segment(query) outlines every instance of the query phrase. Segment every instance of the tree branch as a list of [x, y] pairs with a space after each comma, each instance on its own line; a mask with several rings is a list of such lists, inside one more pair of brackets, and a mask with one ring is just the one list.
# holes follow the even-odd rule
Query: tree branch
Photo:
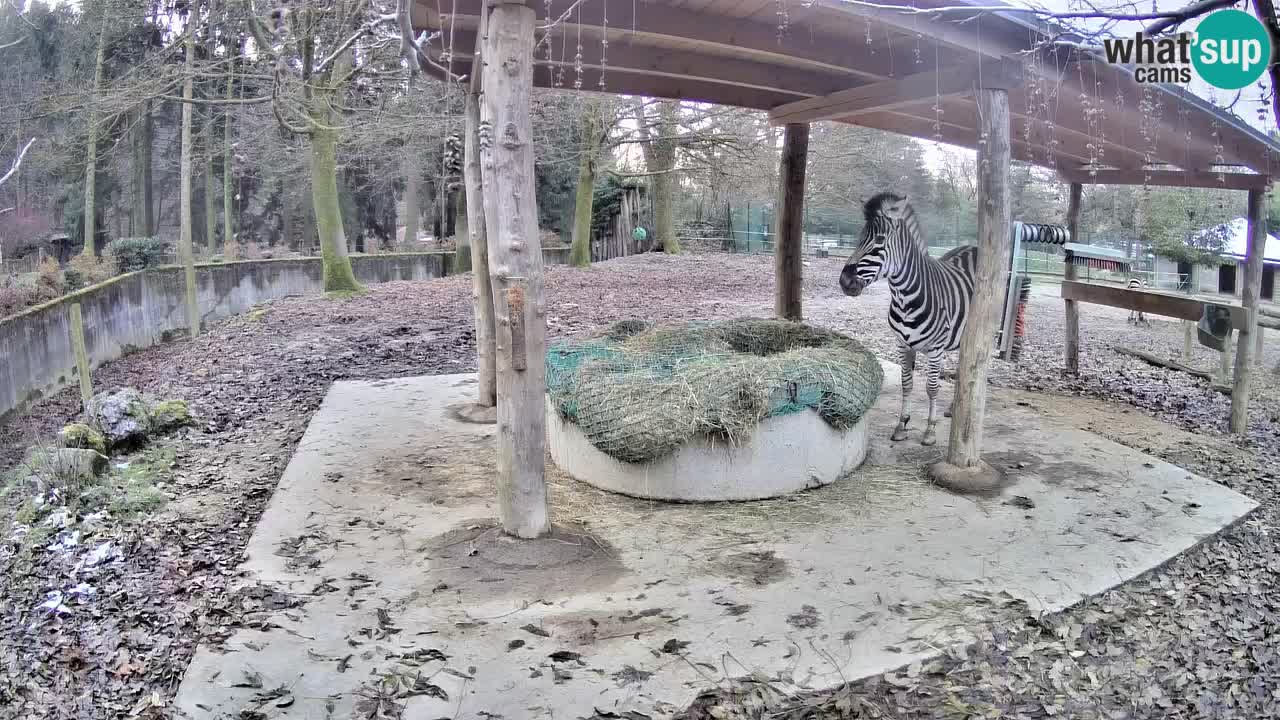
[[1236, 5], [1236, 0], [1199, 0], [1173, 13], [1152, 23], [1145, 28], [1145, 34], [1154, 35], [1175, 27], [1188, 20], [1216, 9]]
[[1272, 57], [1268, 70], [1271, 86], [1273, 117], [1273, 124], [1280, 124], [1280, 21], [1277, 17], [1273, 0], [1254, 0], [1255, 12], [1266, 28], [1271, 38], [1272, 50]]
[[2, 185], [14, 176], [19, 170], [26, 153], [34, 142], [36, 138], [32, 138], [28, 142], [22, 149], [17, 156], [11, 168], [2, 176], [0, 176], [0, 185]]

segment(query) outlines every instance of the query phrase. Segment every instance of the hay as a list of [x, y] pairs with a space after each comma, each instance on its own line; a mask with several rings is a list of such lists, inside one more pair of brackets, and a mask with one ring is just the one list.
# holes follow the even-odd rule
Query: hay
[[598, 338], [555, 346], [548, 352], [547, 383], [552, 402], [564, 418], [578, 425], [596, 448], [623, 462], [641, 463], [665, 456], [695, 437], [711, 437], [734, 443], [747, 439], [764, 418], [812, 409], [837, 431], [851, 428], [874, 403], [884, 378], [877, 359], [853, 339], [833, 332], [785, 321], [747, 319], [656, 328], [639, 321], [619, 322]]

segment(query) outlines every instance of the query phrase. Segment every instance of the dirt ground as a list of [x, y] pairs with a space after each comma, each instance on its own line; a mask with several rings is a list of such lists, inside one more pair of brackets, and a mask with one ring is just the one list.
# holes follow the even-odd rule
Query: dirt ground
[[[25, 550], [8, 532], [10, 511], [0, 522], [0, 717], [163, 717], [196, 643], [217, 642], [236, 627], [254, 626], [264, 608], [303, 601], [240, 586], [235, 571], [252, 528], [309, 420], [333, 380], [460, 372], [475, 369], [469, 276], [419, 283], [390, 283], [350, 299], [293, 298], [265, 304], [260, 311], [215, 324], [197, 339], [150, 348], [107, 365], [94, 374], [95, 389], [125, 386], [189, 401], [200, 423], [169, 442], [176, 456], [161, 486], [171, 499], [164, 511], [137, 521], [110, 521], [87, 531], [78, 551]], [[1280, 559], [1271, 534], [1280, 509], [1274, 486], [1280, 462], [1280, 338], [1272, 338], [1255, 389], [1247, 441], [1224, 435], [1229, 400], [1199, 380], [1112, 352], [1117, 343], [1171, 357], [1183, 346], [1181, 324], [1160, 320], [1140, 329], [1126, 323], [1123, 310], [1089, 306], [1082, 311], [1082, 372], [1078, 378], [1061, 375], [1062, 301], [1036, 294], [1028, 311], [1031, 336], [1018, 366], [995, 362], [989, 414], [1015, 403], [1036, 409], [1224, 483], [1263, 503], [1251, 519], [1164, 567], [1071, 612], [988, 627], [983, 642], [938, 661], [854, 684], [833, 697], [779, 698], [764, 677], [706, 700], [691, 716], [796, 717], [1031, 717], [1271, 717], [1280, 713]], [[671, 257], [648, 255], [604, 263], [588, 270], [548, 269], [547, 321], [552, 338], [588, 334], [618, 319], [682, 320], [772, 315], [772, 257], [713, 255]], [[841, 262], [809, 260], [804, 287], [808, 320], [850, 333], [890, 360], [897, 355], [885, 322], [889, 292], [880, 285], [856, 300], [841, 296], [835, 282]], [[78, 394], [68, 389], [0, 427], [0, 468], [10, 466], [33, 442], [44, 442], [77, 412]], [[50, 592], [89, 582], [98, 592], [64, 615], [38, 609]], [[122, 561], [86, 568], [83, 550], [107, 539], [121, 550]], [[1216, 357], [1201, 347], [1192, 364], [1216, 368]]]

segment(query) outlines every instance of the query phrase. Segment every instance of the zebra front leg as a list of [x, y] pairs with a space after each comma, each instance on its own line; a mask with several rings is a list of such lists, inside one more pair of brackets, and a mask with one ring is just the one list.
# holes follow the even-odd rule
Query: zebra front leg
[[907, 435], [907, 429], [910, 419], [908, 411], [908, 401], [913, 385], [913, 377], [916, 355], [916, 350], [904, 346], [900, 351], [902, 371], [902, 400], [899, 421], [892, 434], [891, 440], [896, 441], [906, 440]]
[[939, 379], [943, 361], [943, 351], [938, 349], [930, 350], [928, 355], [927, 378], [926, 388], [929, 401], [929, 413], [926, 428], [921, 441], [923, 446], [931, 446], [936, 444], [936, 427], [938, 420], [935, 413], [936, 401], [940, 385]]

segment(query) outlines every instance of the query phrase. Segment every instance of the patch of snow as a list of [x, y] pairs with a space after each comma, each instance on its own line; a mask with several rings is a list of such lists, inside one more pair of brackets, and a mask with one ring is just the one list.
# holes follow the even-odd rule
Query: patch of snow
[[61, 591], [55, 590], [48, 593], [47, 598], [44, 602], [37, 606], [37, 609], [49, 611], [54, 614], [70, 614], [71, 610], [65, 606], [64, 602], [65, 598]]
[[96, 594], [96, 588], [87, 584], [87, 583], [82, 582], [77, 585], [68, 591], [70, 595], [85, 598], [91, 597]]
[[58, 552], [67, 553], [73, 548], [78, 546], [80, 542], [80, 533], [77, 529], [60, 535], [57, 540], [47, 546], [47, 550]]
[[96, 566], [108, 560], [119, 560], [122, 556], [121, 552], [109, 541], [104, 541], [98, 545], [83, 558], [80, 565], [90, 567]]

